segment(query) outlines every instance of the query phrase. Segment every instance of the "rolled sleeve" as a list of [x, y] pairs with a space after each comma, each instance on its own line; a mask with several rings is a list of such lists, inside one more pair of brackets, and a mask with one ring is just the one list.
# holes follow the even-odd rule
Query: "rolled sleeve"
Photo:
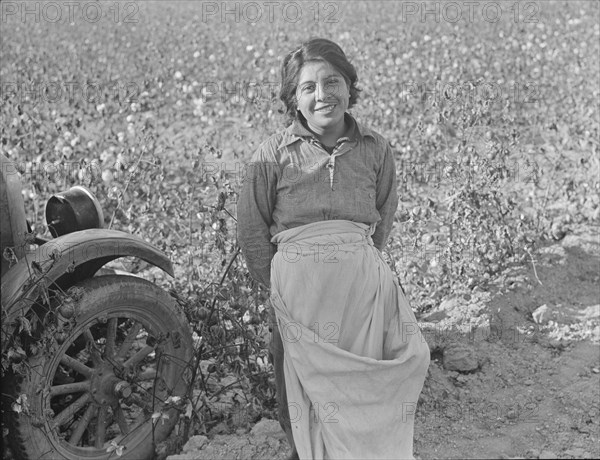
[[376, 192], [376, 206], [381, 218], [372, 237], [375, 247], [381, 251], [386, 243], [392, 228], [395, 213], [398, 205], [397, 182], [394, 155], [392, 148], [386, 142], [386, 147], [383, 161], [377, 175]]
[[253, 279], [270, 288], [270, 268], [271, 260], [276, 251], [276, 246], [270, 242], [271, 238], [270, 228], [272, 224], [272, 213], [276, 198], [277, 170], [277, 163], [270, 161], [264, 151], [259, 149], [252, 159], [244, 168], [242, 188], [238, 199], [237, 214], [237, 231], [238, 241], [247, 265], [248, 270]]

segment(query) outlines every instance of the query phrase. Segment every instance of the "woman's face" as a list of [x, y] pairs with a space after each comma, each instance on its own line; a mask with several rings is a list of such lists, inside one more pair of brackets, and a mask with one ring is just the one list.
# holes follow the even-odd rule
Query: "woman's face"
[[296, 93], [298, 109], [306, 119], [309, 128], [317, 134], [334, 133], [338, 130], [343, 130], [344, 122], [344, 115], [349, 105], [349, 88], [343, 76], [328, 62], [318, 61], [310, 61], [305, 63], [300, 71]]

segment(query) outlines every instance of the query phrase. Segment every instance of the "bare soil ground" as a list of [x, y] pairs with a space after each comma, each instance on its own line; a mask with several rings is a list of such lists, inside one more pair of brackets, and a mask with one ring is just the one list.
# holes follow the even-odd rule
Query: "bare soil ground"
[[[507, 270], [496, 280], [493, 291], [475, 292], [468, 298], [449, 299], [420, 319], [423, 335], [432, 349], [432, 362], [416, 413], [415, 432], [415, 458], [600, 458], [600, 241], [597, 227], [573, 228], [564, 238], [541, 249], [532, 263]], [[192, 437], [179, 454], [170, 456], [170, 460], [199, 459], [285, 459], [289, 452], [289, 446], [276, 421], [262, 420], [252, 428], [210, 438], [199, 436]]]

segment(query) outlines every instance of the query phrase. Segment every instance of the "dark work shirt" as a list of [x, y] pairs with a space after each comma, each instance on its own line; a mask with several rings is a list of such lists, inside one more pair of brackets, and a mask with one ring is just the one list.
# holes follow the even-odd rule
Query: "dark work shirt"
[[273, 135], [260, 146], [244, 169], [243, 186], [239, 197], [237, 210], [238, 228], [238, 240], [247, 263], [248, 270], [254, 279], [270, 288], [270, 262], [277, 249], [271, 242], [271, 237], [284, 230], [319, 221], [338, 219], [377, 225], [372, 237], [375, 247], [382, 250], [390, 233], [398, 203], [394, 157], [390, 145], [382, 136], [358, 123], [351, 115], [345, 114], [348, 128], [344, 137], [340, 138], [330, 154], [326, 149], [298, 119], [286, 129]]

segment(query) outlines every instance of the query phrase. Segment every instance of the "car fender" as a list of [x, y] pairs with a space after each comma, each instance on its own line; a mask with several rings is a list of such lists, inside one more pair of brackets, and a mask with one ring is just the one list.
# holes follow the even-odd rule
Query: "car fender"
[[170, 275], [174, 275], [172, 264], [168, 257], [157, 248], [138, 237], [121, 231], [102, 229], [88, 229], [65, 235], [49, 241], [24, 257], [2, 277], [1, 288], [2, 320], [11, 325], [19, 315], [24, 314], [39, 297], [36, 292], [42, 282], [46, 287], [55, 284], [65, 289], [82, 280], [91, 277], [105, 264], [120, 257], [131, 256], [139, 258], [160, 268]]

